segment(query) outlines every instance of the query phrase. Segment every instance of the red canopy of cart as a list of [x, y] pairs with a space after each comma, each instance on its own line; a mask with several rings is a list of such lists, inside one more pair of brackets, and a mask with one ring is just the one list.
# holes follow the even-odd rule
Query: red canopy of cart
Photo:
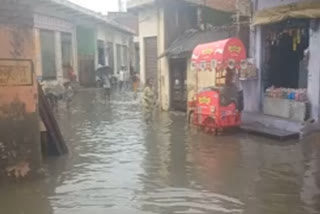
[[203, 44], [199, 45], [194, 49], [192, 57], [192, 61], [196, 63], [206, 62], [211, 61], [216, 59], [217, 63], [222, 63], [227, 61], [231, 59], [235, 60], [236, 62], [240, 62], [241, 60], [246, 59], [247, 56], [245, 47], [241, 40], [237, 38], [230, 38], [228, 39], [219, 41], [211, 43]]

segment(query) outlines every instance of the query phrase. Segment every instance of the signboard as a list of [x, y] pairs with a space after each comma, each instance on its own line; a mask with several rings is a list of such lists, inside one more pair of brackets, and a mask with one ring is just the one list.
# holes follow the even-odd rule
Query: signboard
[[32, 85], [33, 83], [33, 68], [32, 61], [30, 60], [24, 60], [4, 59], [6, 60], [0, 59], [0, 86], [25, 86]]

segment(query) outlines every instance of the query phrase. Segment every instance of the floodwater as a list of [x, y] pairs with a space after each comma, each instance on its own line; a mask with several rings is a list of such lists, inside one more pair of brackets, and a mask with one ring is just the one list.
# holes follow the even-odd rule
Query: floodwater
[[71, 154], [61, 158], [45, 160], [45, 168], [48, 174], [45, 178], [31, 182], [0, 187], [0, 214], [148, 214], [307, 214], [320, 213], [320, 136], [310, 136], [302, 142], [279, 142], [239, 133], [215, 137], [188, 129], [184, 115], [180, 113], [158, 113], [152, 126], [146, 126], [142, 118], [139, 102], [126, 95], [114, 97], [110, 104], [105, 104], [98, 92], [89, 90], [78, 94], [73, 103], [70, 112], [61, 109], [58, 116], [65, 137], [69, 144]]

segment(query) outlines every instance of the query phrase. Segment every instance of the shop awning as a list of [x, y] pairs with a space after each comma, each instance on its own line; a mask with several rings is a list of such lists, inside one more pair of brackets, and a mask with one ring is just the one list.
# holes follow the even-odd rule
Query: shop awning
[[232, 26], [230, 27], [220, 28], [216, 28], [206, 31], [199, 31], [194, 29], [190, 29], [181, 35], [174, 41], [170, 44], [170, 46], [166, 49], [164, 53], [159, 56], [159, 58], [166, 56], [170, 58], [186, 58], [191, 56], [192, 52], [197, 45], [201, 44], [220, 40], [228, 38], [232, 36], [232, 32], [233, 30]]
[[312, 19], [316, 18], [320, 18], [320, 2], [309, 1], [309, 2], [294, 3], [283, 6], [267, 9], [256, 12], [253, 19], [253, 25], [263, 25], [275, 23], [280, 22], [286, 20], [290, 18], [300, 19], [304, 18], [308, 18]]

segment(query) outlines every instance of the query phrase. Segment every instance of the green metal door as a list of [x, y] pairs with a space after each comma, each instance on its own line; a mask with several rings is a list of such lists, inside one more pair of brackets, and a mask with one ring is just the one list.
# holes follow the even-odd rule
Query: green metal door
[[56, 76], [57, 74], [56, 70], [55, 57], [55, 41], [54, 32], [52, 31], [41, 30], [40, 33], [41, 50], [42, 64], [42, 79], [47, 80], [53, 80], [57, 78]]

